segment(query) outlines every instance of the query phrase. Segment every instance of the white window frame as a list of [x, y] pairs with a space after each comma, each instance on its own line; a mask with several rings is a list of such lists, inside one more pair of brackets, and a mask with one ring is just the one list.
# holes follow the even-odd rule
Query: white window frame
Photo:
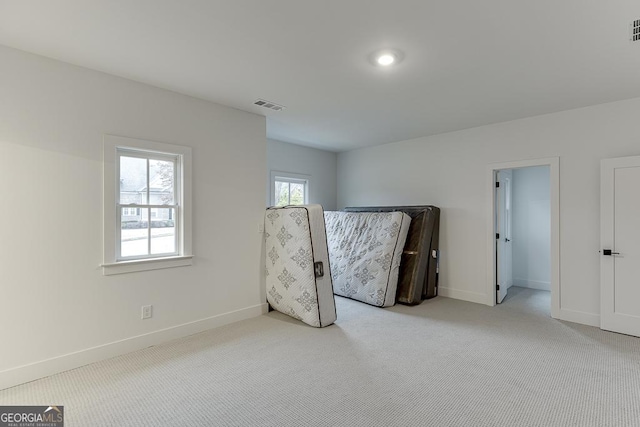
[[[138, 203], [122, 204], [118, 193], [116, 203], [116, 262], [169, 257], [180, 255], [181, 234], [179, 225], [181, 216], [180, 212], [182, 187], [182, 154], [170, 154], [147, 150], [135, 149], [127, 147], [116, 147], [116, 156], [115, 165], [117, 182], [119, 182], [121, 161], [122, 157], [143, 159], [146, 163], [146, 203]], [[141, 213], [146, 210], [148, 237], [147, 241], [149, 254], [137, 256], [123, 256], [121, 252], [121, 245], [117, 243], [122, 239], [122, 227], [120, 210], [124, 216], [129, 216], [131, 211], [135, 213], [136, 209], [141, 209]], [[174, 204], [152, 204], [150, 190], [150, 163], [153, 159], [173, 164], [173, 179], [174, 185], [172, 190], [174, 197]], [[174, 209], [175, 215], [174, 251], [169, 253], [151, 254], [152, 242], [151, 235], [152, 221], [157, 218], [157, 211], [159, 209]]]
[[[275, 206], [277, 201], [275, 200], [276, 196], [275, 189], [275, 183], [276, 181], [292, 183], [298, 184], [302, 183], [304, 186], [304, 204], [308, 204], [309, 200], [310, 180], [311, 176], [302, 174], [292, 173], [272, 170], [271, 172], [270, 187], [270, 195], [271, 205]], [[290, 193], [289, 198], [290, 200]]]
[[[103, 172], [104, 180], [104, 250], [102, 267], [104, 275], [118, 274], [192, 265], [192, 224], [191, 215], [192, 182], [191, 178], [192, 158], [190, 147], [110, 135], [104, 135], [104, 166]], [[134, 156], [163, 160], [176, 159], [175, 175], [176, 188], [174, 204], [160, 207], [175, 209], [176, 253], [146, 256], [141, 258], [130, 257], [124, 259], [120, 256], [121, 208], [129, 205], [120, 205], [119, 155]]]

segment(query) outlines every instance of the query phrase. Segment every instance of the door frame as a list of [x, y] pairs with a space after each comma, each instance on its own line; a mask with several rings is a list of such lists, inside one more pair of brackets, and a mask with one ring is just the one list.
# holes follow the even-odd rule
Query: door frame
[[496, 214], [495, 183], [497, 171], [505, 169], [515, 169], [538, 166], [549, 166], [550, 172], [550, 229], [551, 287], [551, 317], [559, 318], [560, 310], [560, 198], [559, 157], [494, 163], [487, 165], [486, 180], [488, 213], [487, 218], [487, 276], [486, 285], [487, 305], [496, 306], [496, 259], [495, 218]]

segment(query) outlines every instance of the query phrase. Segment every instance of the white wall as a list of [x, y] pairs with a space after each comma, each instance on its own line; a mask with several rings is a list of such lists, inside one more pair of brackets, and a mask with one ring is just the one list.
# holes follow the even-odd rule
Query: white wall
[[337, 157], [336, 153], [287, 143], [275, 140], [267, 140], [267, 206], [271, 205], [270, 171], [285, 172], [310, 176], [309, 181], [309, 203], [317, 203], [322, 205], [325, 210], [336, 210], [337, 192], [336, 184], [337, 168]]
[[[2, 206], [0, 220], [0, 388], [155, 343], [262, 313], [265, 294], [260, 287], [262, 235], [257, 230], [263, 215], [266, 168], [265, 118], [142, 84], [0, 46], [0, 174]], [[193, 244], [194, 266], [104, 277], [99, 266], [102, 260], [102, 138], [104, 133], [185, 145], [193, 148]], [[143, 304], [153, 304], [153, 319], [140, 321], [140, 310]]]
[[600, 159], [640, 154], [640, 98], [492, 125], [347, 152], [338, 154], [338, 208], [350, 205], [406, 204], [433, 204], [442, 208], [441, 234], [440, 295], [485, 303], [492, 297], [487, 294], [487, 227], [490, 208], [487, 198], [487, 171], [489, 163], [553, 157], [560, 157], [560, 318], [596, 325], [599, 323], [599, 213]]
[[512, 188], [512, 237], [513, 259], [513, 281], [515, 286], [527, 287], [544, 290], [550, 290], [551, 273], [550, 252], [550, 171], [548, 166], [513, 169]]

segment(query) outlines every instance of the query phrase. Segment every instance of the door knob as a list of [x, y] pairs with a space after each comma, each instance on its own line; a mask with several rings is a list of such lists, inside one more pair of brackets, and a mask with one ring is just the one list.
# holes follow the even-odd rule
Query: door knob
[[610, 249], [603, 249], [602, 253], [604, 254], [602, 255], [610, 256], [619, 254], [619, 252], [614, 252]]

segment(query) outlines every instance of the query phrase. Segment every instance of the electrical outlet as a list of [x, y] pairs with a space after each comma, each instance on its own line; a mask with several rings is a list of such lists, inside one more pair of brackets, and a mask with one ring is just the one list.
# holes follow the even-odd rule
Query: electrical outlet
[[152, 305], [144, 305], [146, 306], [142, 306], [142, 315], [141, 317], [144, 321], [144, 319], [148, 319], [152, 317]]
[[259, 222], [258, 227], [258, 233], [264, 233], [265, 229], [264, 226], [264, 222]]

